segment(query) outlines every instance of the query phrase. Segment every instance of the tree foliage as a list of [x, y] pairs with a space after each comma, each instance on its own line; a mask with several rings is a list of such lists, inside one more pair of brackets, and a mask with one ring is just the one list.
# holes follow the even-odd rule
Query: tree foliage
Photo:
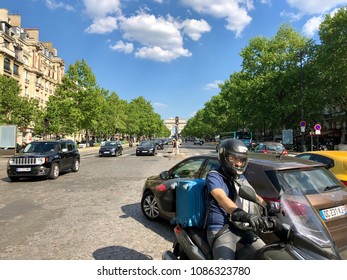
[[20, 97], [19, 94], [20, 89], [18, 85], [16, 80], [0, 75], [0, 123], [16, 125], [22, 128], [28, 127], [31, 123], [37, 120], [39, 109], [38, 101], [35, 99], [29, 99], [25, 97]]

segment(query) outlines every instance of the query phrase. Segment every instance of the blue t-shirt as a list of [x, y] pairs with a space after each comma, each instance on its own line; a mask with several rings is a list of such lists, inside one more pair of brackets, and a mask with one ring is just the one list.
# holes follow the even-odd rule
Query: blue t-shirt
[[[221, 188], [231, 200], [235, 200], [237, 195], [236, 190], [232, 182], [226, 176], [221, 168], [217, 168], [215, 173], [214, 171], [208, 173], [206, 180], [209, 195], [212, 190], [219, 188]], [[229, 215], [218, 203], [210, 194], [210, 200], [208, 205], [209, 208], [207, 218], [207, 222], [206, 224], [208, 229], [213, 230], [220, 230], [227, 222], [228, 224], [228, 219]], [[212, 198], [212, 203], [211, 201]]]

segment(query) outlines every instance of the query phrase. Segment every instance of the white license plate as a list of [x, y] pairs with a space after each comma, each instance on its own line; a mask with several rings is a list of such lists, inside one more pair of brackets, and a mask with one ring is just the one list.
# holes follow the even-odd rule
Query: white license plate
[[347, 206], [345, 205], [337, 207], [321, 210], [320, 209], [320, 213], [321, 217], [325, 220], [328, 220], [337, 217], [342, 216], [347, 214]]
[[27, 172], [31, 171], [31, 168], [17, 168], [16, 171], [19, 172]]
[[147, 153], [149, 151], [142, 151], [142, 153]]
[[107, 154], [111, 153], [108, 151], [103, 152], [106, 154]]

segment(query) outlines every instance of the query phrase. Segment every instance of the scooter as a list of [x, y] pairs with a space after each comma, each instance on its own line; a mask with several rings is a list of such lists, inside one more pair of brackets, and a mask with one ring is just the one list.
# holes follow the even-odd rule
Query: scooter
[[[245, 247], [239, 244], [236, 253], [236, 259], [289, 260], [337, 260], [341, 259], [338, 250], [329, 233], [326, 227], [320, 219], [310, 203], [300, 189], [288, 189], [281, 195], [280, 202], [280, 210], [275, 219], [268, 216], [266, 208], [258, 203], [253, 189], [247, 186], [241, 186], [239, 193], [240, 197], [257, 204], [261, 207], [264, 217], [268, 218], [269, 222], [267, 233], [271, 233], [275, 235], [277, 240], [269, 243], [255, 252], [251, 257], [245, 253]], [[172, 250], [165, 251], [162, 255], [162, 260], [209, 260], [213, 259], [212, 252], [206, 238], [205, 229], [194, 227], [185, 227], [179, 224], [175, 224], [174, 232], [177, 240], [174, 244]], [[249, 226], [244, 224], [233, 222], [240, 230], [250, 230]]]

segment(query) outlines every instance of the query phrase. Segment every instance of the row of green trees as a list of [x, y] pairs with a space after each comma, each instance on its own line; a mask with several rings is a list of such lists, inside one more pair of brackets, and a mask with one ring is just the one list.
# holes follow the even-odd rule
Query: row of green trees
[[21, 128], [33, 126], [35, 135], [54, 135], [62, 137], [80, 134], [86, 135], [87, 140], [90, 135], [101, 137], [108, 137], [118, 134], [124, 134], [136, 137], [142, 136], [147, 138], [154, 137], [166, 137], [170, 135], [170, 131], [166, 127], [159, 114], [155, 113], [151, 103], [141, 96], [128, 102], [122, 99], [114, 92], [110, 92], [98, 86], [96, 79], [86, 61], [82, 60], [70, 65], [61, 82], [57, 87], [54, 95], [50, 96], [46, 108], [40, 108], [37, 100], [20, 97], [19, 94], [20, 89], [16, 81], [0, 75], [0, 123], [16, 125]]
[[[261, 135], [275, 136], [283, 129], [299, 130], [299, 123], [303, 118], [311, 128], [316, 122], [322, 122], [324, 110], [334, 108], [347, 113], [347, 8], [342, 8], [333, 16], [327, 15], [319, 30], [320, 44], [316, 43], [311, 39], [301, 35], [288, 25], [282, 25], [275, 36], [271, 38], [257, 37], [251, 39], [248, 45], [242, 49], [240, 54], [243, 60], [241, 70], [230, 75], [230, 78], [220, 85], [220, 92], [209, 100], [205, 105], [193, 118], [189, 119], [186, 126], [182, 132], [183, 136], [194, 135], [198, 137], [205, 137], [217, 135], [223, 131], [231, 131], [246, 127]], [[342, 118], [347, 121], [347, 114], [338, 114], [335, 118]]]

